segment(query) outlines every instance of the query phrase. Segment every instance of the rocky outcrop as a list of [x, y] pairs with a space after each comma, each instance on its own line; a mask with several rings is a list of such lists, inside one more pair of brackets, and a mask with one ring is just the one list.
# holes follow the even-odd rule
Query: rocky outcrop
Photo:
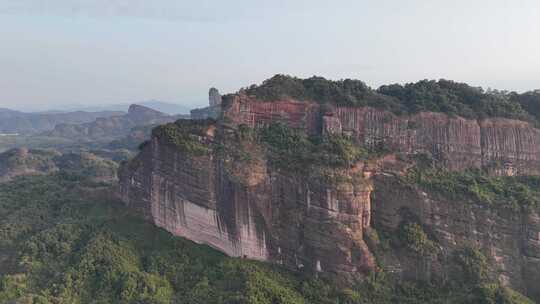
[[216, 88], [211, 88], [209, 91], [209, 106], [207, 107], [194, 109], [190, 111], [190, 115], [191, 119], [206, 119], [208, 118], [217, 119], [220, 117], [222, 109], [222, 96]]
[[345, 173], [349, 176], [355, 176], [354, 180], [333, 185], [292, 175], [267, 167], [264, 160], [240, 166], [241, 173], [229, 168], [227, 160], [212, 153], [206, 156], [195, 157], [180, 153], [173, 146], [164, 145], [155, 137], [130, 164], [123, 167], [120, 173], [122, 199], [131, 207], [140, 211], [146, 218], [176, 235], [186, 237], [194, 241], [207, 244], [232, 256], [271, 261], [297, 269], [304, 268], [314, 271], [336, 273], [348, 275], [366, 272], [374, 267], [374, 260], [364, 240], [364, 231], [369, 225], [371, 184], [363, 178], [361, 168]]
[[209, 106], [213, 107], [216, 106], [221, 106], [222, 101], [222, 97], [218, 90], [215, 88], [210, 88], [209, 93]]
[[230, 98], [224, 106], [223, 119], [238, 125], [243, 124], [253, 128], [262, 125], [274, 122], [281, 122], [295, 128], [302, 129], [311, 134], [319, 133], [321, 129], [321, 108], [319, 104], [288, 99], [276, 101], [268, 102], [257, 101], [250, 97], [240, 94]]
[[540, 174], [540, 131], [529, 123], [517, 120], [497, 118], [488, 118], [480, 120], [465, 119], [460, 117], [451, 117], [442, 113], [425, 112], [412, 115], [397, 116], [389, 112], [368, 107], [357, 108], [322, 105], [316, 103], [289, 99], [269, 102], [263, 102], [242, 94], [231, 97], [224, 109], [224, 118], [237, 124], [244, 124], [252, 127], [271, 122], [282, 122], [296, 128], [301, 128], [312, 134], [318, 134], [325, 132], [349, 134], [357, 138], [363, 146], [410, 154], [426, 153], [432, 156], [440, 166], [452, 170], [461, 170], [472, 167], [483, 168], [500, 175], [533, 175]]

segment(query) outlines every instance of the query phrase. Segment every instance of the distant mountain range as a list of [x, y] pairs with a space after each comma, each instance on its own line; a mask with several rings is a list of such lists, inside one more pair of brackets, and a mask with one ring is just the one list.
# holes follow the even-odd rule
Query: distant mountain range
[[30, 113], [21, 112], [3, 108], [0, 108], [0, 133], [34, 134], [46, 131], [51, 130], [58, 124], [64, 123], [75, 124], [87, 123], [101, 117], [108, 117], [122, 114], [124, 112], [118, 111], [108, 111], [90, 112], [84, 111], [62, 112], [52, 112]]
[[[139, 105], [156, 110], [160, 112], [165, 113], [170, 115], [185, 114], [189, 114], [191, 108], [184, 105], [166, 102], [153, 100], [138, 102], [135, 104]], [[118, 111], [127, 112], [131, 104], [111, 104], [113, 105], [108, 105], [84, 107], [74, 107], [70, 110], [75, 110], [95, 112], [100, 111]]]
[[189, 115], [169, 115], [144, 106], [134, 104], [129, 107], [127, 114], [98, 118], [91, 122], [80, 124], [72, 124], [66, 123], [56, 125], [54, 129], [50, 131], [40, 134], [44, 136], [59, 138], [64, 138], [79, 142], [105, 142], [119, 139], [129, 135], [132, 128], [143, 126], [166, 123], [174, 121], [180, 118], [189, 118]]
[[[63, 110], [52, 110], [37, 112], [25, 112], [4, 108], [0, 108], [0, 134], [9, 134], [32, 135], [38, 134], [53, 130], [56, 126], [64, 124], [73, 125], [83, 124], [93, 122], [97, 119], [123, 115], [129, 111], [131, 104], [113, 104], [113, 105], [69, 107]], [[176, 115], [189, 114], [190, 108], [183, 105], [153, 100], [137, 103], [137, 105], [156, 111], [164, 115]]]

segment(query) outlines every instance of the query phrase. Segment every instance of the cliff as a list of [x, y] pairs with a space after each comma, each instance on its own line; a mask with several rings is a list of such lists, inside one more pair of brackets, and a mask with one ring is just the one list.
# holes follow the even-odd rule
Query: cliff
[[420, 254], [405, 250], [383, 251], [380, 256], [387, 268], [393, 270], [394, 274], [403, 279], [427, 279], [440, 284], [457, 277], [461, 280], [466, 280], [456, 267], [455, 259], [463, 248], [476, 248], [485, 254], [492, 268], [492, 276], [504, 285], [510, 286], [536, 300], [540, 299], [540, 290], [537, 285], [540, 280], [540, 219], [538, 209], [524, 212], [504, 210], [475, 203], [467, 199], [454, 199], [405, 183], [398, 177], [387, 174], [378, 174], [374, 180], [374, 191], [372, 197], [374, 220], [373, 224], [377, 231], [388, 236], [399, 234], [403, 227], [403, 223], [412, 217], [420, 223], [431, 239], [435, 240], [440, 250], [433, 255]]
[[238, 125], [243, 124], [253, 127], [273, 122], [283, 122], [293, 127], [305, 129], [309, 134], [332, 133], [345, 133], [357, 138], [360, 144], [367, 147], [409, 154], [426, 153], [435, 158], [438, 165], [450, 170], [461, 170], [472, 167], [485, 169], [501, 175], [536, 175], [540, 173], [540, 131], [530, 123], [524, 121], [501, 118], [467, 119], [458, 116], [452, 117], [442, 113], [424, 112], [411, 115], [396, 115], [390, 112], [370, 107], [347, 107], [332, 105], [320, 105], [319, 103], [300, 101], [292, 99], [264, 102], [245, 95], [235, 95], [224, 110], [224, 118]]
[[[459, 256], [472, 247], [490, 262], [489, 277], [540, 300], [536, 283], [540, 274], [540, 226], [537, 208], [510, 210], [480, 204], [474, 199], [460, 201], [404, 181], [410, 171], [418, 166], [417, 158], [422, 156], [439, 170], [460, 172], [476, 168], [495, 176], [535, 175], [539, 173], [540, 132], [528, 122], [503, 118], [468, 119], [441, 113], [425, 112], [400, 115], [371, 107], [350, 107], [284, 98], [267, 102], [242, 93], [225, 97], [222, 116], [217, 122], [179, 122], [156, 129], [151, 140], [135, 159], [123, 165], [120, 171], [121, 199], [130, 207], [139, 211], [150, 221], [174, 234], [214, 247], [228, 255], [268, 261], [311, 272], [338, 275], [339, 279], [365, 278], [367, 273], [381, 268], [401, 279], [423, 279], [443, 284], [467, 276], [467, 270], [461, 266]], [[277, 123], [298, 131], [306, 137], [293, 133], [291, 144], [278, 151], [272, 151], [279, 145], [265, 140], [264, 130]], [[385, 246], [378, 235], [400, 236], [403, 231], [417, 231], [418, 243], [408, 244], [407, 234]], [[366, 152], [363, 156], [343, 161], [352, 148], [343, 142], [348, 139]], [[330, 141], [330, 150], [321, 152], [325, 144], [310, 143], [309, 149], [302, 146], [308, 136]], [[270, 135], [280, 140], [290, 134], [281, 132]], [[290, 155], [309, 154], [306, 158], [286, 158]], [[314, 149], [324, 157], [311, 157]]]
[[[297, 269], [305, 267], [317, 271], [348, 274], [358, 272], [365, 273], [374, 267], [373, 257], [363, 239], [363, 229], [369, 225], [371, 184], [363, 179], [361, 167], [345, 171], [344, 181], [337, 184], [327, 185], [316, 179], [289, 173], [268, 166], [265, 157], [258, 147], [251, 146], [250, 160], [239, 160], [223, 151], [223, 145], [215, 145], [217, 135], [211, 126], [208, 134], [200, 139], [211, 149], [205, 155], [193, 156], [178, 152], [178, 148], [155, 137], [144, 147], [139, 156], [123, 167], [120, 173], [122, 198], [129, 206], [138, 210], [154, 223], [177, 235], [186, 237], [197, 242], [208, 244], [232, 256], [271, 261]], [[219, 134], [227, 137], [230, 144], [238, 134]]]

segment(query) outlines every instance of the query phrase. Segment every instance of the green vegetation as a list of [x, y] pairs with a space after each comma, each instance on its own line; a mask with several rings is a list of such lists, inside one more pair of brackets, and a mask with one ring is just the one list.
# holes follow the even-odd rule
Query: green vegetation
[[393, 97], [398, 99], [403, 107], [403, 111], [407, 113], [414, 113], [424, 111], [442, 112], [452, 115], [457, 115], [469, 118], [502, 117], [521, 119], [526, 120], [530, 119], [527, 112], [521, 107], [520, 103], [515, 101], [505, 94], [499, 94], [496, 92], [485, 92], [482, 88], [472, 87], [464, 83], [460, 83], [442, 79], [438, 81], [430, 80], [424, 80], [414, 83], [410, 83], [403, 86], [397, 84], [381, 86], [377, 91], [378, 93]]
[[91, 153], [85, 152], [80, 152], [78, 153], [67, 153], [55, 158], [56, 165], [62, 170], [73, 175], [77, 174], [86, 177], [109, 180], [117, 178], [118, 165], [116, 162], [99, 157]]
[[304, 303], [304, 298], [299, 294], [299, 279], [284, 270], [260, 263], [228, 258], [206, 246], [199, 246], [157, 228], [128, 213], [126, 208], [117, 202], [106, 199], [88, 199], [84, 197], [101, 197], [94, 194], [107, 189], [74, 176], [63, 174], [54, 176], [23, 178], [0, 186], [0, 303], [17, 300], [21, 303], [271, 303]]
[[505, 93], [511, 100], [520, 104], [522, 108], [532, 115], [540, 122], [540, 90], [536, 90], [534, 91], [526, 92], [522, 94], [514, 93], [516, 92], [509, 93]]
[[470, 290], [467, 298], [469, 303], [494, 304], [509, 304], [513, 303], [520, 304], [533, 304], [534, 302], [509, 288], [504, 287], [497, 283], [493, 283], [492, 275], [493, 271], [490, 266], [488, 260], [480, 250], [473, 247], [467, 246], [456, 252], [455, 257], [457, 263], [461, 268], [462, 273], [461, 276], [462, 283]]
[[471, 303], [486, 304], [513, 304], [511, 303], [520, 304], [534, 304], [533, 301], [514, 291], [508, 288], [499, 286], [498, 284], [485, 284], [478, 287], [473, 291], [473, 295]]
[[[24, 150], [14, 149], [15, 150], [10, 150], [0, 154], [0, 172], [13, 168], [22, 167], [39, 168], [45, 171], [52, 170], [55, 166], [53, 159], [61, 154], [54, 150], [30, 150], [22, 149]], [[20, 154], [24, 154], [21, 156]]]
[[324, 104], [330, 103], [338, 105], [359, 107], [364, 106], [370, 106], [390, 111], [397, 114], [407, 114], [425, 111], [439, 112], [471, 118], [498, 117], [512, 118], [530, 121], [540, 117], [540, 92], [535, 91], [522, 94], [494, 91], [485, 91], [481, 88], [470, 86], [466, 84], [442, 79], [438, 81], [430, 80], [424, 80], [414, 83], [385, 85], [376, 90], [370, 89], [363, 81], [349, 79], [333, 81], [320, 77], [314, 77], [302, 79], [285, 75], [277, 75], [258, 85], [254, 85], [244, 90], [246, 94], [255, 96], [261, 100], [273, 101], [291, 98], [299, 100], [309, 100]]
[[456, 260], [458, 264], [462, 269], [463, 273], [463, 279], [466, 283], [475, 284], [480, 284], [488, 282], [491, 270], [488, 261], [486, 257], [478, 248], [468, 246], [456, 252]]
[[128, 135], [122, 138], [114, 140], [107, 144], [106, 147], [113, 150], [123, 149], [130, 150], [136, 150], [143, 141], [151, 137], [152, 130], [158, 126], [154, 124], [150, 125], [138, 126], [131, 128]]
[[293, 98], [299, 100], [312, 100], [322, 104], [327, 103], [331, 103], [346, 106], [377, 106], [394, 111], [398, 111], [400, 107], [399, 100], [379, 94], [370, 88], [362, 81], [349, 79], [337, 81], [331, 81], [324, 78], [315, 76], [307, 79], [302, 79], [285, 75], [278, 75], [266, 80], [259, 86], [253, 85], [244, 91], [249, 95], [253, 95], [265, 101], [273, 101], [288, 98]]
[[451, 172], [443, 170], [431, 169], [422, 169], [418, 168], [410, 171], [407, 177], [409, 181], [418, 185], [428, 191], [434, 191], [442, 194], [449, 198], [456, 200], [472, 201], [494, 207], [516, 211], [527, 209], [534, 209], [538, 210], [540, 207], [540, 177], [536, 176], [502, 177], [491, 177], [479, 170], [472, 170], [461, 172]]
[[201, 142], [205, 130], [216, 122], [212, 119], [200, 120], [190, 120], [180, 119], [174, 123], [170, 123], [153, 128], [152, 134], [165, 144], [173, 145], [180, 150], [191, 155], [199, 156], [209, 153], [209, 149], [205, 144]]
[[311, 274], [292, 273], [274, 265], [227, 257], [206, 246], [202, 246], [172, 235], [145, 222], [115, 200], [108, 198], [109, 186], [91, 182], [76, 175], [62, 173], [57, 175], [26, 177], [0, 185], [0, 303], [33, 303], [37, 304], [84, 303], [167, 303], [206, 304], [231, 303], [261, 304], [344, 303], [348, 304], [389, 303], [445, 303], [449, 299], [454, 303], [532, 303], [525, 298], [509, 290], [490, 285], [482, 285], [475, 291], [477, 300], [505, 297], [511, 302], [472, 302], [468, 300], [470, 290], [444, 289], [421, 283], [401, 283], [396, 285], [381, 272], [372, 274], [366, 281], [343, 290], [325, 279], [317, 279]]
[[73, 143], [72, 141], [62, 138], [53, 137], [47, 136], [34, 136], [19, 135], [15, 136], [0, 136], [0, 153], [10, 149], [22, 147], [35, 148], [55, 148], [72, 145]]
[[330, 135], [322, 137], [308, 137], [303, 131], [291, 128], [283, 124], [278, 123], [274, 123], [264, 127], [260, 131], [260, 139], [267, 147], [270, 153], [269, 155], [271, 164], [279, 168], [284, 168], [291, 172], [307, 172], [314, 166], [321, 166], [333, 168], [338, 167], [349, 167], [362, 158], [367, 156], [367, 153], [355, 143], [353, 139], [344, 135]]
[[439, 251], [436, 243], [430, 239], [423, 229], [421, 225], [415, 222], [405, 221], [400, 225], [398, 237], [401, 244], [403, 246], [420, 256], [427, 256], [435, 254]]

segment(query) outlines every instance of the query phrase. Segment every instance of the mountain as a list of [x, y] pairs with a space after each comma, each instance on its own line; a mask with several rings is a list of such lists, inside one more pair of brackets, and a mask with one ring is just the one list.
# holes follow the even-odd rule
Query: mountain
[[[131, 209], [150, 222], [176, 235], [213, 247], [229, 256], [269, 262], [312, 277], [324, 277], [351, 287], [351, 282], [372, 282], [372, 290], [397, 282], [410, 286], [411, 303], [445, 302], [458, 303], [488, 303], [497, 297], [506, 303], [531, 303], [513, 289], [539, 302], [540, 255], [540, 130], [535, 127], [533, 115], [510, 95], [497, 96], [456, 82], [443, 81], [370, 89], [359, 81], [349, 80], [334, 82], [319, 77], [302, 79], [279, 75], [259, 85], [224, 96], [219, 119], [181, 120], [152, 129], [152, 139], [142, 146], [138, 156], [121, 166], [119, 171], [121, 200]], [[345, 303], [371, 303], [358, 294], [358, 298]], [[429, 286], [433, 293], [428, 296], [420, 286]], [[392, 303], [378, 300], [373, 303]]]
[[122, 115], [112, 116], [104, 118], [99, 118], [92, 122], [81, 124], [59, 124], [51, 131], [41, 134], [46, 136], [58, 138], [66, 138], [74, 141], [83, 142], [94, 141], [105, 142], [119, 139], [125, 136], [129, 135], [131, 129], [135, 127], [148, 125], [159, 124], [174, 121], [181, 116], [173, 116], [139, 105], [131, 105], [128, 110], [128, 114]]
[[[138, 102], [136, 104], [157, 110], [158, 111], [171, 115], [188, 114], [191, 108], [181, 104], [171, 103], [161, 101], [153, 100], [146, 101]], [[90, 111], [120, 111], [127, 112], [131, 104], [113, 104], [111, 105], [107, 105], [87, 107], [76, 108], [77, 110]]]
[[[540, 299], [538, 284], [540, 280], [540, 161], [540, 131], [535, 126], [536, 94], [505, 94], [495, 97], [456, 83], [423, 81], [418, 84], [371, 90], [358, 81], [330, 81], [319, 78], [301, 79], [279, 76], [222, 98], [217, 118], [178, 120], [155, 127], [138, 126], [131, 129], [127, 143], [151, 136], [140, 148], [140, 154], [119, 166], [118, 181], [100, 178], [111, 175], [109, 167], [96, 156], [125, 159], [130, 153], [96, 152], [91, 154], [17, 149], [0, 155], [0, 166], [21, 174], [0, 182], [0, 303], [274, 303], [278, 304], [303, 303], [391, 304], [396, 303], [488, 303], [533, 304]], [[135, 106], [130, 121], [159, 120], [162, 114]], [[33, 176], [32, 168], [54, 168]]]
[[67, 123], [76, 124], [89, 122], [101, 117], [108, 117], [121, 114], [121, 112], [112, 111], [90, 112], [80, 111], [56, 113], [58, 112], [46, 113], [27, 113], [1, 108], [0, 111], [0, 133], [34, 134], [46, 131], [51, 130], [58, 124]]

